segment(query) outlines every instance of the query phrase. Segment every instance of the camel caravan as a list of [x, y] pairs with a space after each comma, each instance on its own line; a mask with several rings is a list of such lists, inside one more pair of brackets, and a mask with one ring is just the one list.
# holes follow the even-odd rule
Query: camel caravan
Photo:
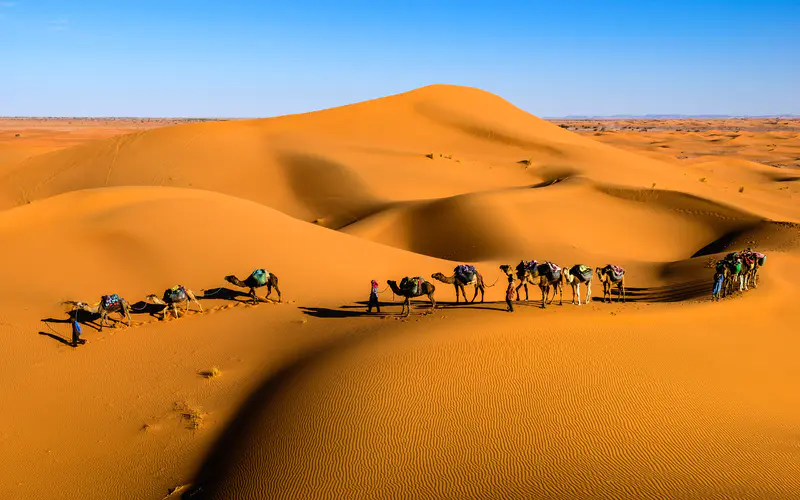
[[728, 253], [724, 258], [714, 264], [715, 272], [713, 280], [712, 301], [718, 301], [731, 295], [737, 291], [742, 293], [752, 287], [757, 288], [758, 271], [765, 263], [767, 255], [747, 249], [737, 252]]
[[[506, 298], [509, 313], [514, 311], [512, 301], [520, 302], [521, 298], [520, 289], [524, 289], [526, 303], [530, 300], [528, 285], [539, 287], [541, 294], [541, 307], [546, 308], [559, 294], [559, 305], [563, 305], [563, 290], [565, 285], [572, 287], [572, 305], [588, 304], [592, 299], [592, 284], [595, 274], [603, 288], [602, 302], [612, 302], [612, 290], [616, 289], [618, 302], [626, 302], [625, 269], [611, 264], [593, 269], [585, 264], [576, 264], [570, 267], [562, 267], [552, 262], [522, 261], [515, 266], [505, 264], [498, 266], [508, 279]], [[732, 252], [716, 262], [711, 301], [718, 301], [733, 294], [757, 287], [759, 269], [765, 264], [767, 255], [747, 249], [739, 252]], [[73, 345], [82, 344], [76, 318], [78, 310], [99, 317], [98, 331], [110, 323], [109, 314], [116, 313], [131, 327], [132, 305], [116, 293], [101, 296], [100, 301], [90, 306], [87, 302], [69, 301], [63, 303], [72, 306], [73, 328]], [[462, 264], [455, 267], [449, 276], [439, 272], [432, 274], [431, 279], [453, 286], [458, 304], [462, 296], [465, 304], [475, 302], [479, 293], [483, 304], [486, 289], [496, 284], [486, 285], [482, 274], [472, 265]], [[255, 269], [244, 281], [233, 275], [225, 276], [223, 280], [237, 287], [247, 289], [248, 303], [282, 302], [277, 275], [263, 269]], [[145, 308], [148, 303], [161, 306], [161, 321], [166, 320], [170, 314], [176, 319], [188, 313], [191, 304], [195, 304], [202, 314], [203, 308], [193, 291], [181, 284], [164, 291], [162, 295], [150, 294], [145, 297]], [[400, 281], [388, 280], [387, 284], [394, 295], [403, 298], [400, 315], [407, 317], [411, 311], [411, 298], [427, 297], [431, 305], [429, 312], [434, 312], [437, 306], [434, 296], [435, 285], [421, 276], [407, 277]], [[369, 302], [378, 306], [377, 284], [374, 280]], [[467, 301], [466, 287], [474, 287], [473, 298]], [[266, 293], [263, 298], [257, 295], [256, 290], [266, 286]], [[212, 297], [222, 289], [211, 294], [204, 292], [203, 298]], [[277, 302], [269, 298], [273, 291], [277, 294]], [[585, 297], [581, 293], [582, 284], [586, 289]]]

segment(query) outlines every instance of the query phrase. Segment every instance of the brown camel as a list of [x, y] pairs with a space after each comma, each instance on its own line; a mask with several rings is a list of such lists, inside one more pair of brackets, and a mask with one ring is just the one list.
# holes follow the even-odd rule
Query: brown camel
[[542, 295], [542, 308], [545, 308], [548, 301], [546, 300], [551, 287], [553, 288], [553, 295], [548, 303], [552, 303], [557, 291], [560, 296], [560, 301], [559, 305], [563, 305], [563, 288], [565, 277], [563, 269], [552, 263], [546, 262], [537, 267], [537, 273], [539, 276], [539, 285]]
[[516, 301], [520, 301], [520, 295], [519, 290], [524, 287], [526, 300], [524, 301], [529, 301], [528, 288], [528, 283], [532, 286], [538, 285], [539, 281], [538, 266], [539, 266], [538, 262], [534, 260], [535, 261], [521, 261], [513, 271], [511, 265], [506, 264], [498, 266], [507, 276], [515, 276], [520, 282], [516, 289]]
[[257, 304], [261, 300], [256, 294], [255, 289], [263, 286], [267, 286], [267, 293], [264, 298], [265, 301], [270, 301], [269, 296], [274, 288], [278, 295], [278, 302], [281, 302], [281, 293], [278, 287], [278, 276], [263, 269], [255, 269], [247, 279], [243, 281], [232, 275], [226, 276], [224, 280], [236, 286], [249, 289], [249, 294], [253, 301], [253, 304]]
[[456, 303], [459, 303], [459, 290], [464, 299], [467, 303], [467, 298], [465, 290], [465, 286], [474, 285], [475, 291], [473, 298], [470, 302], [474, 302], [479, 291], [481, 295], [481, 303], [484, 302], [484, 295], [486, 286], [482, 276], [473, 266], [458, 266], [454, 269], [454, 273], [451, 277], [438, 272], [431, 275], [432, 278], [444, 283], [454, 285], [456, 296]]
[[91, 306], [84, 302], [67, 301], [65, 304], [70, 304], [77, 310], [82, 310], [94, 315], [100, 315], [99, 331], [102, 331], [107, 319], [108, 315], [115, 312], [119, 313], [122, 318], [127, 318], [127, 326], [131, 327], [130, 305], [127, 301], [116, 294], [102, 296], [100, 301]]
[[609, 264], [602, 268], [596, 268], [596, 273], [600, 280], [603, 287], [603, 301], [605, 301], [608, 296], [608, 302], [611, 302], [611, 292], [612, 286], [616, 286], [619, 292], [618, 301], [625, 302], [625, 273], [624, 269]]
[[577, 264], [569, 268], [564, 268], [563, 270], [565, 282], [571, 285], [572, 291], [572, 304], [575, 304], [575, 300], [577, 296], [577, 305], [581, 306], [580, 287], [582, 283], [586, 285], [587, 291], [585, 302], [587, 305], [591, 299], [591, 289], [593, 274], [591, 268], [582, 264]]
[[434, 298], [435, 286], [429, 282], [420, 277], [410, 278], [404, 277], [399, 287], [396, 281], [388, 280], [387, 283], [391, 288], [394, 294], [405, 298], [401, 311], [401, 316], [405, 310], [405, 316], [410, 315], [410, 299], [426, 295], [429, 299], [431, 303], [431, 308], [430, 312], [433, 313], [436, 307], [436, 302]]
[[190, 302], [197, 304], [201, 313], [203, 310], [202, 306], [197, 300], [192, 290], [187, 289], [182, 285], [178, 285], [170, 289], [165, 290], [161, 299], [155, 294], [151, 294], [146, 297], [146, 300], [149, 300], [153, 303], [166, 306], [162, 312], [162, 320], [166, 320], [169, 310], [173, 313], [176, 319], [179, 317], [178, 308], [177, 306], [182, 303], [185, 303], [184, 314], [189, 312]]

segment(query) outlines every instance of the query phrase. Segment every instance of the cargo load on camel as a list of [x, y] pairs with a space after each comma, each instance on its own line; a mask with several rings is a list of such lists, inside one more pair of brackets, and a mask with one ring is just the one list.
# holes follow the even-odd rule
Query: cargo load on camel
[[264, 286], [267, 282], [270, 276], [270, 273], [264, 269], [255, 269], [251, 274], [249, 278], [251, 280], [258, 284], [258, 286]]
[[476, 266], [462, 264], [457, 266], [454, 271], [456, 277], [460, 282], [464, 284], [468, 284], [474, 280], [477, 274]]
[[401, 290], [410, 292], [412, 295], [416, 296], [421, 295], [422, 286], [425, 281], [421, 276], [411, 278], [405, 277], [400, 281], [399, 287]]

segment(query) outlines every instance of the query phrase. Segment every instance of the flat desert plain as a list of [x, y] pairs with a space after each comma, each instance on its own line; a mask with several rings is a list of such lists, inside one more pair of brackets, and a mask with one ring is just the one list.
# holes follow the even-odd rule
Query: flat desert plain
[[[0, 323], [2, 383], [0, 406], [0, 496], [5, 499], [520, 498], [800, 498], [800, 342], [796, 296], [800, 253], [800, 130], [795, 120], [545, 121], [481, 89], [439, 85], [338, 108], [277, 118], [194, 122], [159, 120], [7, 119], [0, 122]], [[596, 275], [590, 304], [573, 305], [570, 286], [544, 310], [538, 286], [530, 286], [511, 314], [506, 312], [504, 265], [523, 260], [626, 268], [627, 301], [604, 303]], [[712, 303], [712, 262], [746, 246], [768, 255], [756, 287]], [[68, 301], [96, 302], [114, 292], [132, 304], [132, 325], [111, 314], [112, 326], [98, 330], [99, 319], [83, 314], [83, 345], [72, 348]], [[451, 276], [457, 264], [475, 264], [487, 287], [473, 304], [455, 303], [455, 287], [431, 278], [436, 271]], [[277, 275], [282, 300], [250, 304], [245, 290], [224, 280], [229, 274], [244, 279], [257, 267]], [[437, 308], [431, 315], [426, 296], [414, 300], [407, 319], [386, 281], [421, 275], [434, 285]], [[200, 303], [175, 320], [144, 299], [179, 284], [193, 291]], [[372, 279], [379, 282], [382, 312], [365, 313]]]

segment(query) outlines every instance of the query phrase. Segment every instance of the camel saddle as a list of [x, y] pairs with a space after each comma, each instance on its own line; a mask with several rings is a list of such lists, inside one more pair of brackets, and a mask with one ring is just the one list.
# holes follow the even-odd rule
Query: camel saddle
[[582, 265], [577, 265], [572, 268], [570, 272], [575, 276], [579, 276], [582, 281], [589, 281], [591, 278], [593, 273], [592, 269], [588, 266], [581, 264]]
[[621, 280], [623, 275], [625, 274], [625, 270], [619, 266], [608, 264], [605, 268], [610, 272], [612, 280], [617, 281]]
[[264, 269], [256, 269], [251, 273], [250, 278], [256, 282], [260, 287], [266, 284], [270, 276], [270, 273]]
[[404, 277], [400, 284], [399, 289], [411, 292], [413, 295], [417, 295], [420, 292], [422, 285], [425, 281], [421, 276], [417, 276], [412, 278]]
[[184, 286], [180, 285], [176, 285], [176, 286], [166, 291], [165, 292], [162, 300], [167, 303], [174, 303], [181, 302], [187, 300], [187, 295]]
[[759, 266], [763, 266], [765, 264], [766, 258], [767, 257], [765, 254], [757, 252], [753, 252], [753, 253], [757, 260]]
[[725, 256], [724, 260], [730, 261], [731, 262], [735, 262], [739, 257], [739, 253], [737, 252], [731, 252]]
[[104, 309], [108, 309], [108, 308], [118, 304], [122, 301], [118, 294], [112, 294], [110, 295], [103, 295], [101, 298], [101, 303]]
[[546, 266], [547, 270], [548, 278], [554, 280], [560, 277], [561, 269], [558, 265], [550, 262], [546, 262], [542, 265]]
[[462, 264], [457, 266], [454, 271], [457, 278], [464, 284], [468, 283], [474, 279], [477, 272], [475, 266]]

